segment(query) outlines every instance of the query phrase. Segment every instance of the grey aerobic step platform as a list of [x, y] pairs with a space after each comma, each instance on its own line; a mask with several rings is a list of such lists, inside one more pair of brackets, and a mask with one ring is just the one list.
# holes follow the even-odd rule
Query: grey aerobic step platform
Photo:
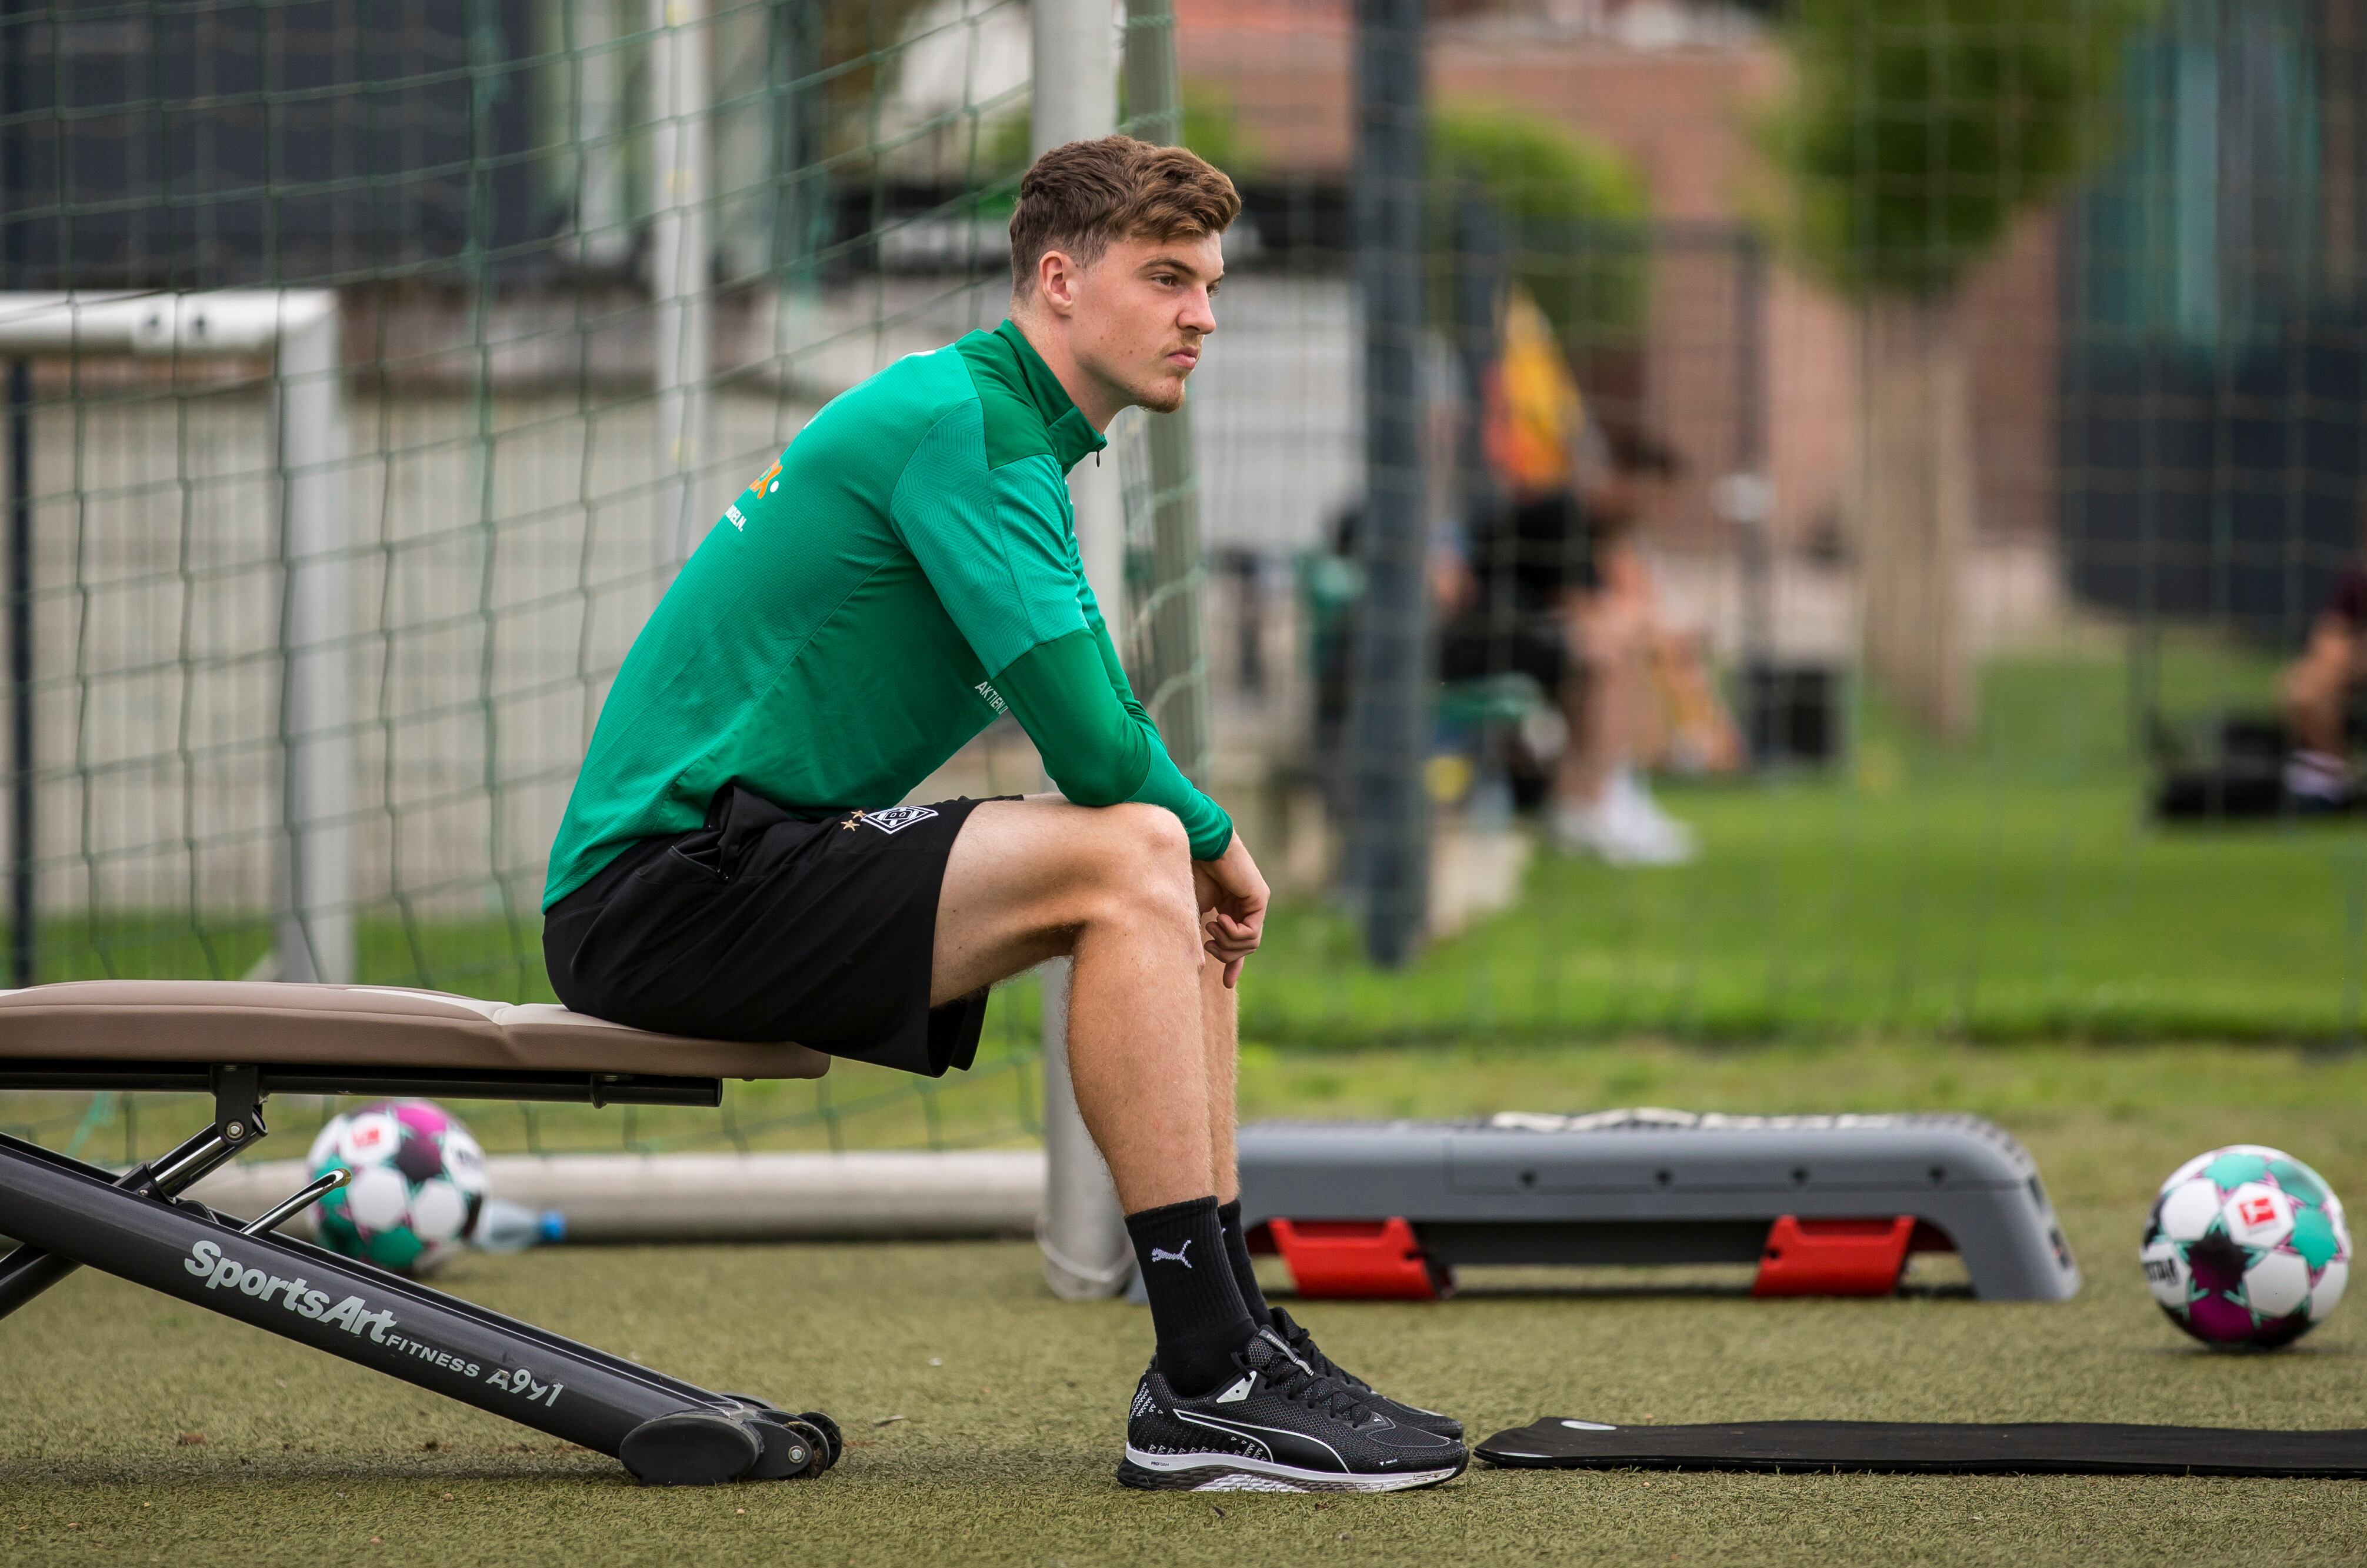
[[1509, 1113], [1467, 1122], [1270, 1122], [1245, 1127], [1239, 1137], [1244, 1221], [1258, 1246], [1282, 1254], [1302, 1295], [1426, 1298], [1446, 1292], [1457, 1265], [1759, 1263], [1755, 1294], [1889, 1294], [1912, 1250], [1954, 1250], [1963, 1258], [1975, 1295], [1985, 1300], [2067, 1300], [2081, 1280], [2031, 1155], [2008, 1132], [1978, 1117], [1951, 1114], [1746, 1117], [1637, 1108], [1572, 1116]]

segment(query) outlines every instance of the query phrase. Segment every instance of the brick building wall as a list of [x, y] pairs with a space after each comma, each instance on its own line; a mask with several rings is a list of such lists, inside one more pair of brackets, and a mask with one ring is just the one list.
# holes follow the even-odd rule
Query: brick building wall
[[[1740, 225], [1780, 199], [1753, 142], [1751, 124], [1784, 82], [1783, 56], [1756, 27], [1725, 24], [1704, 41], [1659, 31], [1648, 48], [1620, 19], [1646, 8], [1602, 0], [1533, 17], [1492, 15], [1434, 21], [1428, 49], [1432, 101], [1509, 104], [1560, 120], [1620, 150], [1645, 176], [1659, 221], [1700, 231]], [[1225, 93], [1261, 155], [1261, 178], [1343, 182], [1351, 166], [1353, 40], [1346, 0], [1178, 0], [1179, 51], [1184, 73]], [[1965, 291], [1964, 326], [1974, 361], [1974, 413], [1983, 532], [2023, 536], [2050, 530], [2053, 514], [2057, 227], [2049, 218], [2030, 222]], [[1657, 540], [1670, 548], [1717, 548], [1727, 537], [1708, 502], [1711, 484], [1735, 464], [1741, 411], [1736, 360], [1735, 269], [1727, 255], [1686, 249], [1659, 266], [1638, 388], [1597, 387], [1614, 400], [1640, 395], [1639, 416], [1678, 447], [1689, 471], [1653, 525]], [[1772, 271], [1765, 317], [1768, 466], [1776, 484], [1778, 538], [1795, 547], [1829, 534], [1841, 518], [1854, 466], [1860, 390], [1855, 310], [1779, 265]]]

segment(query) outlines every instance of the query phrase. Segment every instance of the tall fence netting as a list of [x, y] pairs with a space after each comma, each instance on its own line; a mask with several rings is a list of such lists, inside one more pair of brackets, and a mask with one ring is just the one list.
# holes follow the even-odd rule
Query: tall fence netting
[[[2289, 672], [2360, 549], [2367, 17], [2350, 0], [1433, 3], [1421, 33], [1422, 296], [1415, 320], [1426, 616], [1409, 627], [1421, 739], [1384, 759], [1354, 757], [1371, 332], [1357, 278], [1358, 28], [1386, 8], [1327, 0], [1178, 0], [1179, 126], [1245, 197], [1187, 435], [1132, 413], [1113, 433], [1127, 499], [1127, 660], [1183, 760], [1232, 811], [1279, 896], [1240, 995], [1245, 1037], [1282, 1048], [1609, 1037], [2352, 1038], [2367, 998], [2367, 838], [2285, 785], [2298, 736]], [[537, 907], [548, 840], [607, 680], [695, 531], [827, 398], [891, 358], [1000, 318], [1008, 275], [1001, 231], [1026, 149], [1028, 9], [983, 0], [643, 7], [598, 0], [428, 0], [234, 11], [65, 5], [5, 15], [8, 289], [334, 288], [340, 298], [354, 594], [357, 968], [365, 979], [540, 998]], [[264, 364], [168, 354], [29, 361], [37, 977], [247, 974], [272, 950], [283, 573]], [[515, 1145], [971, 1144], [1032, 1136], [1037, 1119], [1033, 990], [1002, 991], [969, 1081], [734, 1088], [723, 1119], [481, 1109]], [[1377, 964], [1345, 780], [1361, 764], [1420, 779], [1423, 921], [1401, 963]], [[1685, 864], [1608, 864], [1586, 825], [1557, 821], [1588, 772], [1633, 776], [1692, 837]], [[1041, 787], [1036, 754], [1005, 722], [923, 788], [1002, 793]], [[10, 1118], [92, 1148], [141, 1143], [136, 1104], [25, 1100]], [[1522, 457], [1521, 378], [1540, 375], [1562, 423], [1561, 459]], [[686, 197], [658, 162], [682, 125], [704, 128], [707, 168]], [[663, 51], [698, 38], [704, 85]], [[698, 265], [657, 265], [691, 234]]]
[[[1000, 319], [1009, 275], [1000, 231], [1026, 155], [1027, 9], [1015, 2], [637, 5], [628, 0], [434, 0], [398, 6], [332, 3], [247, 9], [73, 3], [0, 17], [7, 289], [159, 295], [236, 288], [334, 290], [342, 344], [342, 457], [333, 472], [352, 612], [334, 639], [351, 671], [353, 977], [504, 999], [546, 999], [538, 909], [548, 846], [609, 680], [676, 567], [727, 501], [828, 398], [892, 359]], [[277, 974], [288, 559], [269, 355], [228, 357], [166, 342], [158, 351], [51, 353], [26, 360], [20, 503], [30, 547], [30, 670], [11, 694], [30, 709], [32, 840], [14, 869], [34, 890], [19, 980]], [[956, 1085], [842, 1072], [817, 1085], [733, 1086], [722, 1116], [476, 1106], [470, 1115], [494, 1147], [944, 1146], [1030, 1137], [1038, 1119], [1033, 997], [1023, 985], [998, 999], [977, 1072]], [[169, 1111], [133, 1099], [19, 1099], [0, 1118], [92, 1151], [123, 1154], [172, 1132]], [[1039, 787], [1025, 739], [997, 731], [932, 782], [973, 795]]]

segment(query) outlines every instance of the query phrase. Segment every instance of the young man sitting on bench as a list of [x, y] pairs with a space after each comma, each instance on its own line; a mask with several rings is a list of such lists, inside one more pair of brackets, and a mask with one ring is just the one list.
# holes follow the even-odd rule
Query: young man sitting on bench
[[[793, 1039], [826, 1053], [935, 1076], [972, 1061], [988, 987], [1059, 954], [1073, 957], [1068, 1048], [1077, 1103], [1115, 1178], [1150, 1304], [1158, 1348], [1132, 1401], [1121, 1482], [1144, 1488], [1392, 1490], [1445, 1481], [1467, 1462], [1457, 1422], [1387, 1400], [1328, 1361], [1301, 1327], [1262, 1300], [1240, 1231], [1234, 1148], [1235, 981], [1263, 931], [1268, 887], [1225, 813], [1182, 776], [1128, 685], [1081, 564], [1065, 477], [1125, 407], [1175, 410], [1215, 323], [1223, 232], [1240, 210], [1231, 182], [1191, 152], [1112, 137], [1048, 152], [1025, 175], [1013, 221], [1013, 319], [894, 365], [826, 405], [724, 513], [641, 630], [605, 704], [551, 855], [544, 943], [553, 987], [572, 1010], [644, 1028], [721, 1039]], [[1007, 706], [1036, 742], [1060, 796], [896, 804]]]

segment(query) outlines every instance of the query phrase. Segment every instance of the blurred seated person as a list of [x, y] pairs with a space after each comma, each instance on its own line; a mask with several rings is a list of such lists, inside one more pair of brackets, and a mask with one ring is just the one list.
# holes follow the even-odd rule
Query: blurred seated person
[[1432, 582], [1441, 613], [1441, 676], [1464, 681], [1518, 670], [1536, 679], [1563, 715], [1569, 737], [1556, 762], [1546, 810], [1557, 846], [1619, 864], [1681, 864], [1697, 852], [1691, 829], [1659, 808], [1637, 768], [1648, 754], [1705, 769], [1735, 766], [1740, 748], [1693, 639], [1667, 628], [1650, 571], [1632, 536], [1655, 486], [1678, 471], [1674, 454], [1646, 434], [1591, 421], [1548, 323], [1532, 300], [1515, 290], [1507, 308], [1503, 350], [1489, 389], [1484, 447], [1501, 501], [1470, 518], [1462, 536], [1433, 557]]
[[2367, 555], [2347, 564], [2326, 606], [2314, 622], [2305, 649], [2283, 672], [2282, 691], [2285, 722], [2294, 746], [2287, 760], [2284, 783], [2287, 794], [2303, 808], [2341, 809], [2351, 803], [2352, 781], [2348, 757], [2350, 737], [2360, 729], [2360, 698], [2367, 693]]
[[1581, 482], [1580, 507], [1593, 542], [1596, 590], [1580, 596], [1574, 612], [1589, 626], [1588, 640], [1619, 650], [1631, 650], [1640, 638], [1645, 670], [1636, 723], [1628, 734], [1627, 773], [1641, 769], [1694, 775], [1736, 772], [1745, 761], [1741, 737], [1709, 668], [1704, 639], [1693, 630], [1676, 625], [1659, 597], [1657, 579], [1637, 538], [1639, 524], [1658, 488], [1682, 471], [1677, 455], [1648, 434], [1608, 423], [1599, 431], [1606, 463]]

